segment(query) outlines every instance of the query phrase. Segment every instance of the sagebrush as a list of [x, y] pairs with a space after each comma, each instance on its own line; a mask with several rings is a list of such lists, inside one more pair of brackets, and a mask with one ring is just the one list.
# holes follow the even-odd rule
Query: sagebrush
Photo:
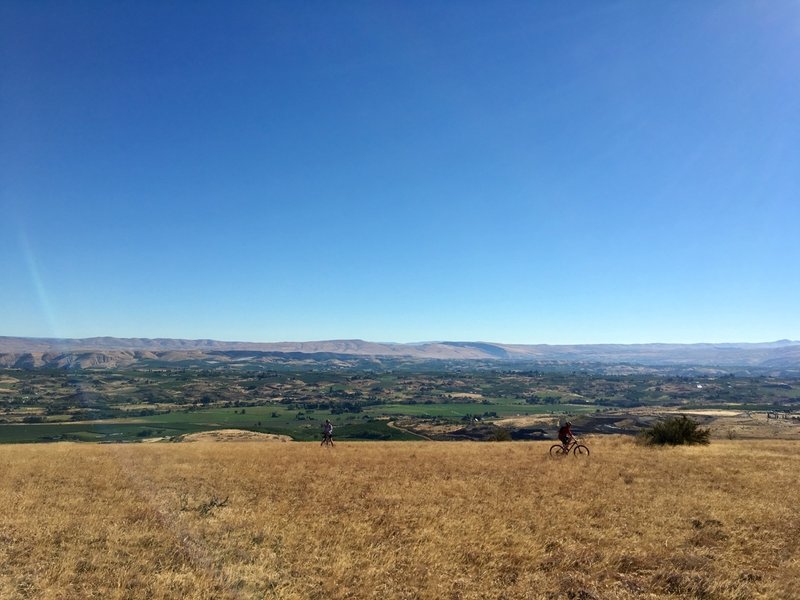
[[641, 433], [642, 438], [647, 444], [664, 445], [706, 445], [710, 443], [710, 430], [702, 427], [696, 422], [685, 416], [671, 417], [658, 422]]

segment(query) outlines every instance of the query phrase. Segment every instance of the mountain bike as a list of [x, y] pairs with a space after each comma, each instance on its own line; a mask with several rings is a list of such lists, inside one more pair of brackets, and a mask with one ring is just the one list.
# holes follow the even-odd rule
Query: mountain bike
[[566, 447], [562, 444], [556, 444], [552, 446], [549, 451], [550, 456], [557, 457], [565, 456], [571, 453], [575, 456], [589, 456], [590, 453], [588, 447], [580, 443], [576, 438], [572, 438]]

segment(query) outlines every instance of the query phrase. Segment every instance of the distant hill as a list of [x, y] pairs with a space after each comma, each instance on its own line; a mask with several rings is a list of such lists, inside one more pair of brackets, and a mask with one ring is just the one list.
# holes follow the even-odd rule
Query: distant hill
[[631, 344], [553, 345], [528, 345], [476, 342], [432, 342], [409, 344], [371, 342], [360, 340], [340, 340], [268, 343], [230, 342], [205, 339], [198, 340], [96, 337], [83, 339], [0, 337], [0, 367], [35, 368], [113, 368], [154, 361], [169, 363], [204, 361], [211, 363], [246, 362], [272, 356], [308, 360], [326, 360], [356, 358], [395, 358], [425, 360], [531, 361], [536, 362], [622, 364], [652, 366], [671, 366], [740, 367], [800, 371], [800, 341], [783, 340], [765, 343]]

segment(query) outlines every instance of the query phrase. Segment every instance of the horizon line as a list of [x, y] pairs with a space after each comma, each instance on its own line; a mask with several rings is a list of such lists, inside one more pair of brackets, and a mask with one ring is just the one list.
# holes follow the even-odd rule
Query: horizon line
[[408, 346], [417, 346], [431, 344], [485, 344], [503, 346], [626, 346], [649, 345], [748, 345], [785, 344], [791, 345], [800, 344], [800, 340], [795, 340], [788, 338], [753, 342], [749, 341], [723, 341], [673, 342], [656, 341], [644, 342], [571, 342], [567, 343], [537, 342], [501, 342], [495, 341], [455, 339], [413, 341], [411, 342], [377, 341], [360, 338], [339, 338], [300, 340], [260, 341], [236, 340], [228, 340], [206, 337], [197, 338], [183, 337], [114, 336], [108, 335], [99, 335], [83, 337], [72, 337], [0, 335], [0, 339], [10, 339], [52, 341], [72, 341], [83, 342], [91, 340], [131, 340], [156, 341], [211, 342], [222, 344], [304, 344], [344, 342]]

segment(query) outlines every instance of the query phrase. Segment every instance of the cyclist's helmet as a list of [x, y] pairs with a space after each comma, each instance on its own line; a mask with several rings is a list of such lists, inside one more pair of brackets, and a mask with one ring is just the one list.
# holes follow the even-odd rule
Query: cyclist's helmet
[[567, 426], [571, 426], [573, 424], [569, 421], [567, 421], [566, 424]]

